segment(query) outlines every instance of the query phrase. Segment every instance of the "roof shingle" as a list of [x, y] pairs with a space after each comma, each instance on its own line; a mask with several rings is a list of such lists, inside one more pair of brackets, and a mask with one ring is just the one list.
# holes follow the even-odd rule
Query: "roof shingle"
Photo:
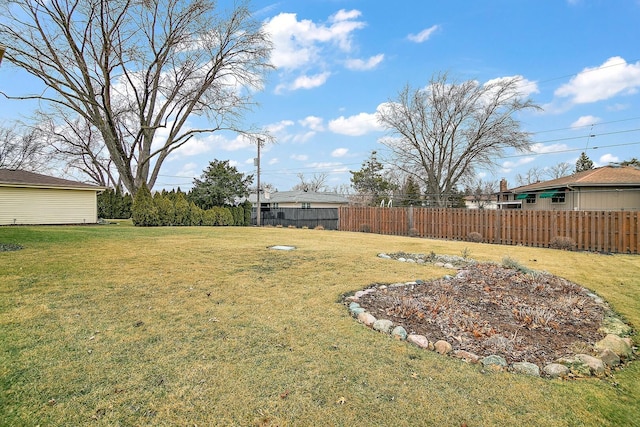
[[21, 170], [7, 169], [0, 169], [0, 185], [5, 186], [31, 186], [40, 187], [63, 188], [91, 189], [100, 190], [104, 188], [96, 185], [88, 184], [49, 176]]

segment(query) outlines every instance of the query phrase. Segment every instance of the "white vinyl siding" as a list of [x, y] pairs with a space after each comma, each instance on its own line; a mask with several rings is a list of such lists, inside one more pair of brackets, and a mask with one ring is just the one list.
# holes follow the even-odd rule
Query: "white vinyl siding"
[[69, 189], [35, 188], [5, 187], [0, 186], [0, 225], [6, 225], [15, 224], [19, 225], [30, 224], [74, 224], [97, 223], [97, 191], [92, 189], [83, 190]]

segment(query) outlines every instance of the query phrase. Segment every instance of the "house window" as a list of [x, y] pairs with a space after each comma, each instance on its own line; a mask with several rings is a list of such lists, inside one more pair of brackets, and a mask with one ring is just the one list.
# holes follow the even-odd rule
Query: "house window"
[[561, 204], [565, 203], [565, 193], [563, 192], [556, 192], [552, 197], [552, 201], [551, 199], [552, 204]]
[[525, 199], [527, 204], [535, 204], [536, 202], [536, 194], [527, 194], [526, 199]]
[[279, 203], [275, 202], [277, 203], [272, 203], [271, 206], [273, 208], [279, 208]]
[[311, 207], [311, 203], [309, 202], [302, 202], [302, 209], [310, 209]]

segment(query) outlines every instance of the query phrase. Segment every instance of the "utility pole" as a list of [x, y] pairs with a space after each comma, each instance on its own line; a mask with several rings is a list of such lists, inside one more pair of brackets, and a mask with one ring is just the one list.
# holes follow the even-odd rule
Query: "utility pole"
[[0, 63], [1, 63], [6, 50], [6, 46], [0, 44]]
[[257, 170], [257, 203], [256, 212], [257, 226], [260, 227], [261, 225], [261, 213], [260, 190], [260, 149], [263, 142], [262, 138], [257, 138], [257, 156], [256, 160]]

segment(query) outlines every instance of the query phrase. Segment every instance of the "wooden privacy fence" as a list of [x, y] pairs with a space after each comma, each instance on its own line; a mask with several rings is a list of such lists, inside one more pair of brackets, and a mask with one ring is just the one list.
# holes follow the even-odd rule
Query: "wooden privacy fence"
[[440, 208], [413, 208], [340, 207], [338, 230], [345, 231], [360, 231], [384, 234], [455, 240], [469, 240], [469, 234], [475, 232], [481, 234], [483, 242], [498, 244], [540, 247], [549, 247], [555, 237], [568, 238], [575, 242], [577, 250], [604, 252], [636, 254], [640, 253], [639, 231], [640, 223], [640, 211], [539, 211], [460, 209]]

